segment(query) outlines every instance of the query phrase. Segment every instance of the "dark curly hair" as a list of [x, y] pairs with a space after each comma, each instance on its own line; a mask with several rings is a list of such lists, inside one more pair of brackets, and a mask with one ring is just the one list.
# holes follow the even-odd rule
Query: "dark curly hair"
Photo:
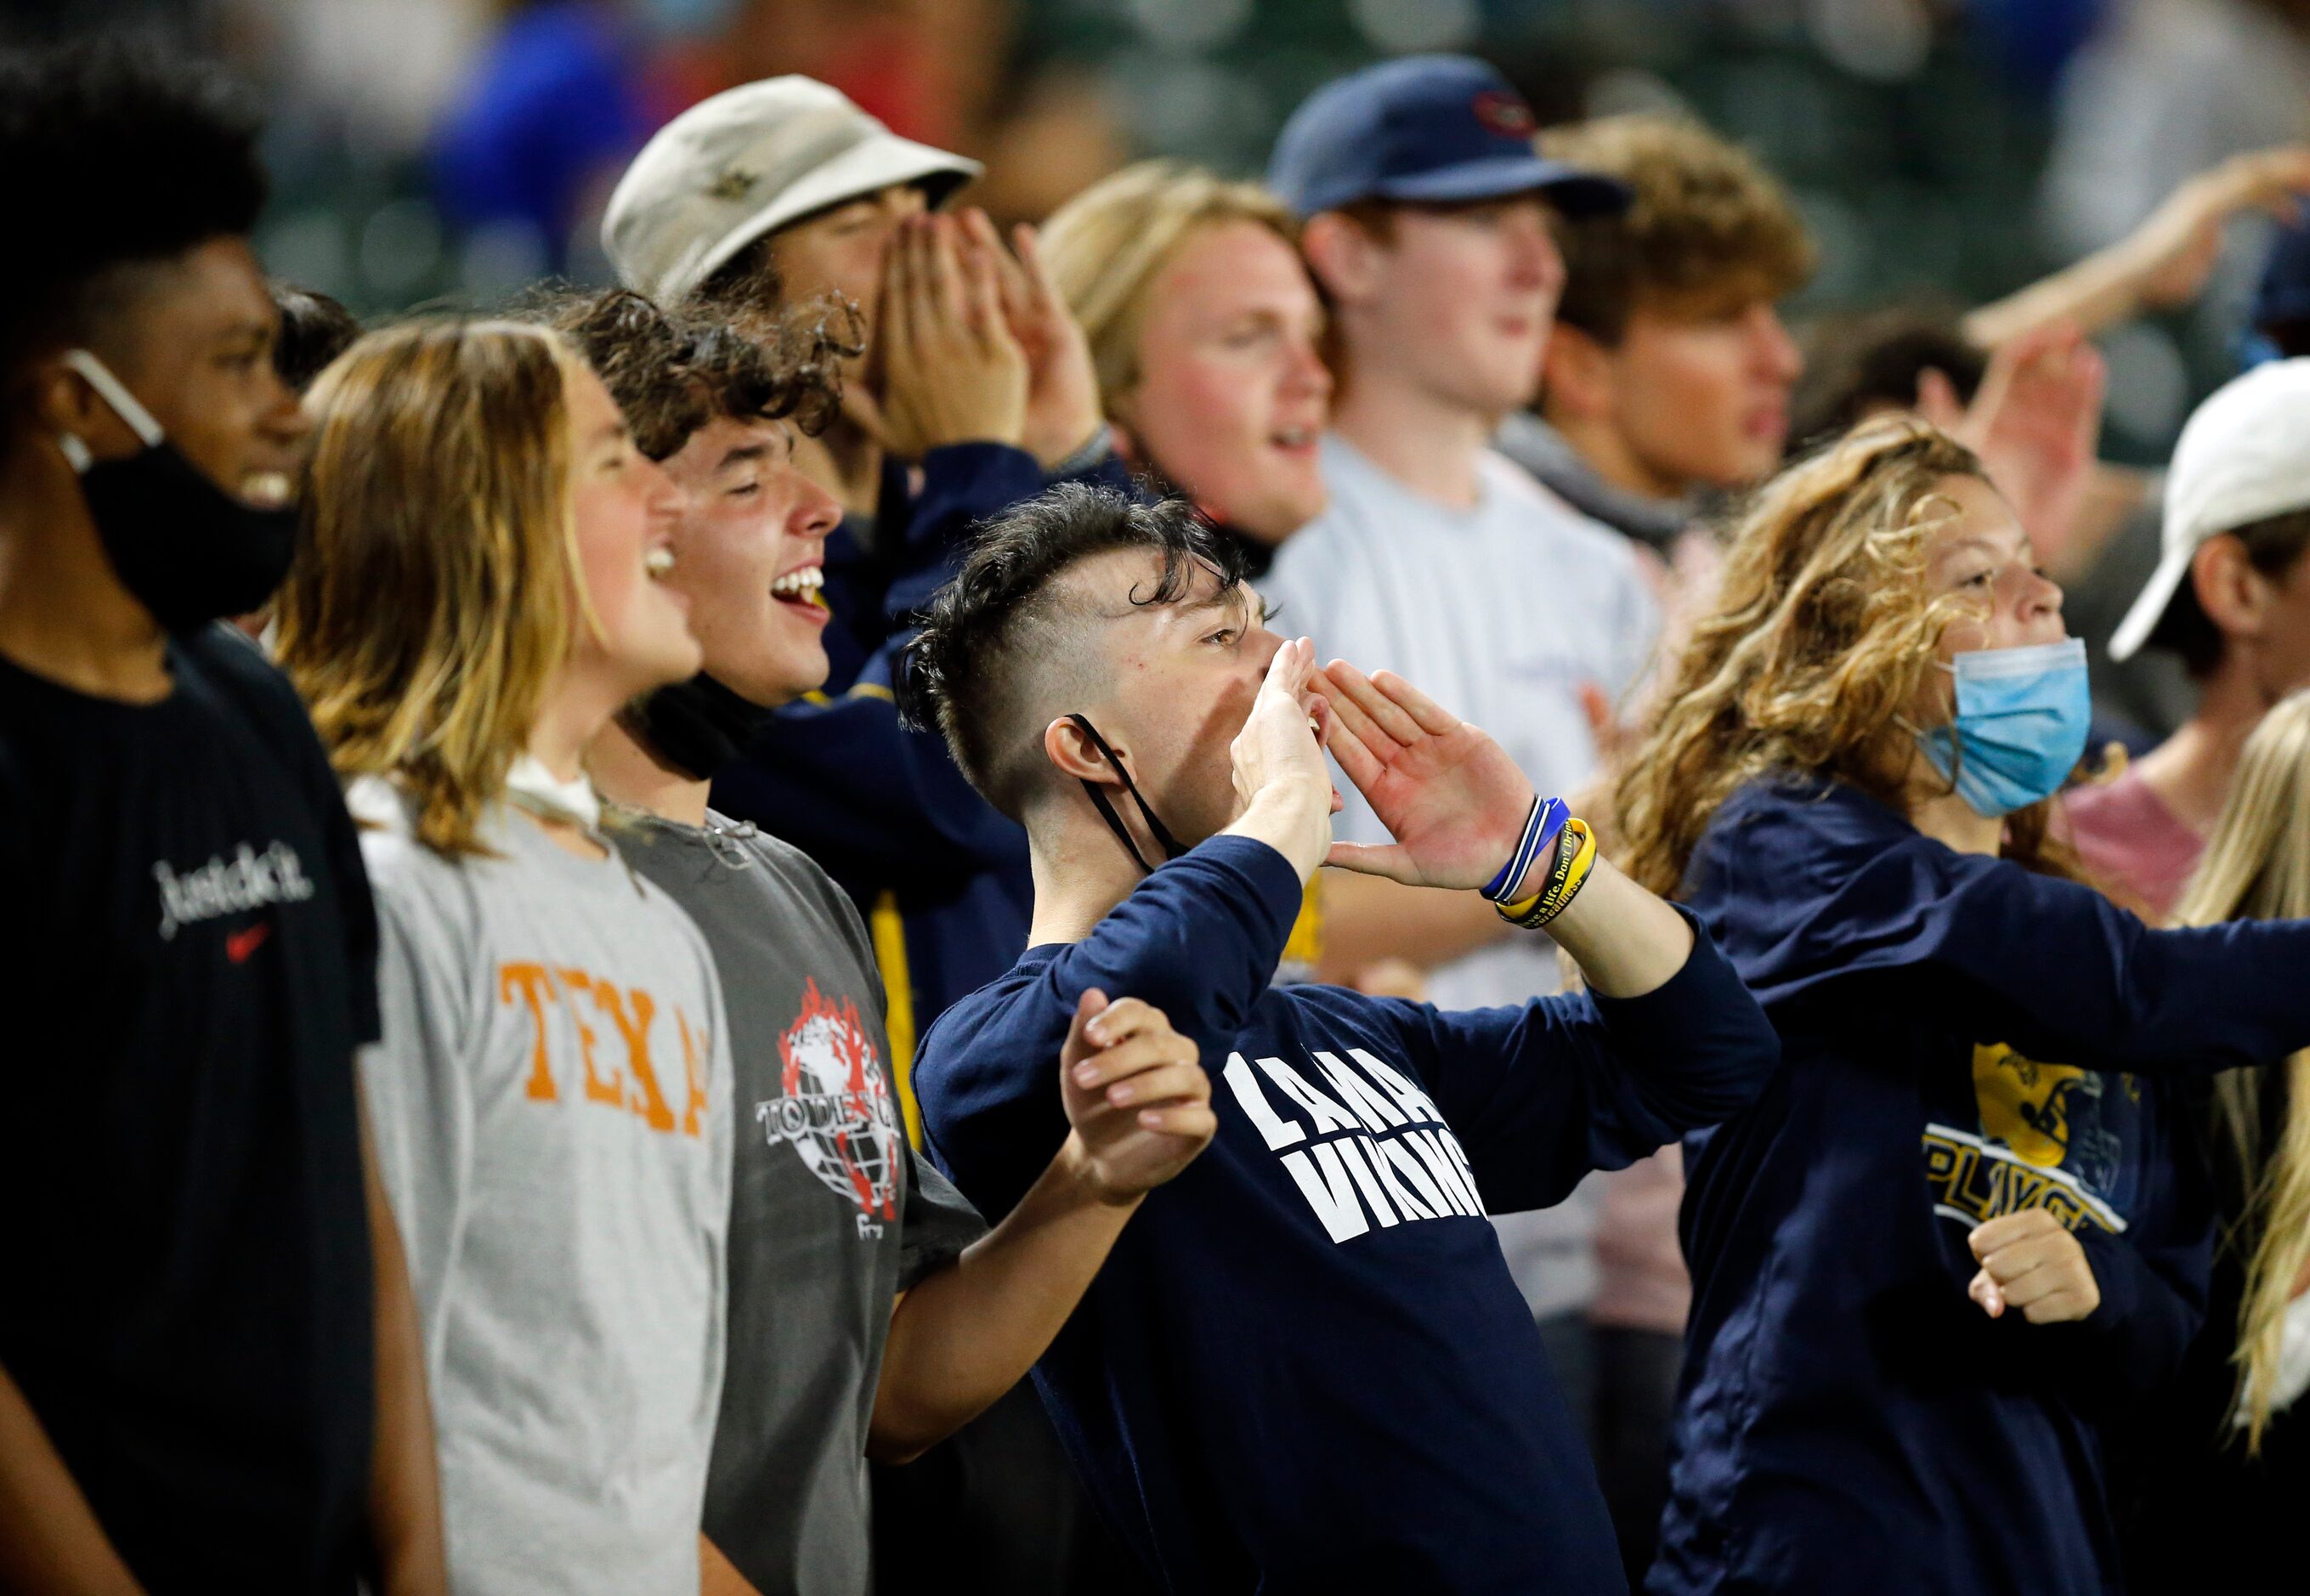
[[166, 262], [212, 240], [248, 236], [267, 197], [267, 180], [257, 150], [262, 118], [240, 88], [219, 70], [142, 39], [105, 36], [42, 50], [0, 52], [0, 211], [28, 230], [0, 255], [0, 375], [12, 378], [34, 356], [88, 336], [118, 314], [125, 269]]
[[570, 338], [617, 401], [643, 454], [660, 461], [675, 455], [692, 434], [718, 417], [790, 419], [804, 432], [815, 434], [830, 421], [839, 405], [839, 362], [844, 350], [820, 321], [792, 315], [754, 332], [701, 316], [668, 312], [633, 290], [549, 291], [530, 299], [525, 316], [546, 323]]
[[1040, 733], [1051, 719], [1074, 707], [1044, 689], [1055, 672], [1082, 671], [1088, 658], [1081, 638], [1068, 635], [1091, 612], [1057, 589], [1057, 578], [1083, 559], [1116, 550], [1142, 550], [1161, 557], [1161, 576], [1129, 595], [1133, 605], [1167, 605], [1188, 597], [1203, 572], [1216, 576], [1221, 596], [1237, 593], [1244, 581], [1243, 556], [1233, 542], [1216, 533], [1183, 499], [1143, 504], [1111, 489], [1063, 481], [991, 520], [975, 541], [959, 573], [927, 603], [897, 673], [899, 706], [911, 725], [940, 730], [964, 776], [1000, 812], [1020, 820], [1047, 765], [1041, 753]]

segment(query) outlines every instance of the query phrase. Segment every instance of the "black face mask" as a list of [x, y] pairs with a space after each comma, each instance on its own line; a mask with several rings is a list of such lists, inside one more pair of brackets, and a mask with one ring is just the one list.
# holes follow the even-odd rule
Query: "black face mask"
[[689, 681], [663, 687], [649, 694], [630, 714], [636, 732], [660, 759], [696, 780], [707, 780], [737, 756], [773, 712], [748, 701], [702, 672]]
[[59, 446], [78, 474], [80, 490], [109, 560], [124, 587], [169, 632], [179, 632], [258, 609], [270, 599], [286, 575], [295, 547], [298, 513], [293, 507], [266, 508], [251, 506], [220, 487], [174, 447], [145, 408], [91, 354], [74, 349], [65, 357], [145, 444], [138, 454], [118, 460], [95, 460], [78, 438], [65, 437]]
[[[1136, 786], [1127, 770], [1087, 716], [1072, 712], [1068, 716], [1116, 771], [1130, 796], [1135, 803], [1152, 838], [1163, 851], [1165, 859], [1176, 859], [1187, 851], [1160, 821]], [[1147, 863], [1099, 784], [1084, 778], [1082, 784], [1099, 813], [1142, 872], [1151, 872], [1154, 867]]]

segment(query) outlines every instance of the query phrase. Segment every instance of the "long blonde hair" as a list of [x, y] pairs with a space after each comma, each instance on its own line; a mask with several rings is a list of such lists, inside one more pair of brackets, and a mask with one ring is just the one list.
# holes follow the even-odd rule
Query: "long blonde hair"
[[[2238, 1070], [2221, 1076], [2216, 1089], [2221, 1125], [2245, 1174], [2245, 1210], [2230, 1238], [2248, 1260], [2236, 1359], [2250, 1450], [2258, 1452], [2271, 1415], [2288, 1306], [2310, 1260], [2310, 1050], [2294, 1054], [2285, 1064], [2286, 1122], [2272, 1133], [2262, 1123], [2263, 1071]], [[2271, 709], [2248, 740], [2219, 820], [2175, 914], [2180, 924], [2209, 925], [2236, 918], [2271, 919], [2310, 917], [2310, 693], [2297, 692]]]
[[[1677, 892], [1698, 842], [1721, 805], [1742, 785], [1769, 774], [1841, 779], [1906, 814], [1916, 748], [1910, 715], [1932, 669], [1942, 629], [1977, 608], [1978, 600], [1932, 593], [1925, 576], [1931, 536], [1958, 512], [1939, 487], [1950, 477], [1984, 478], [1982, 464], [1966, 447], [1913, 417], [1890, 417], [1865, 424], [1781, 473], [1759, 490], [1733, 531], [1714, 613], [1698, 624], [1676, 668], [1659, 720], [1625, 769], [1615, 789], [1616, 858], [1632, 877], [1664, 897]], [[2050, 807], [2043, 802], [2009, 816], [2004, 854], [2033, 868], [2074, 874], [2046, 830]]]
[[561, 337], [541, 327], [505, 322], [430, 321], [399, 326], [364, 336], [320, 377], [305, 402], [317, 424], [299, 550], [278, 607], [280, 659], [304, 696], [340, 776], [389, 776], [412, 799], [418, 838], [449, 856], [483, 853], [478, 822], [528, 738], [552, 675], [569, 657], [584, 614], [569, 499], [569, 386], [578, 359]]
[[1267, 227], [1297, 253], [1298, 223], [1281, 200], [1257, 184], [1223, 179], [1204, 169], [1176, 160], [1149, 160], [1124, 168], [1082, 191], [1057, 210], [1040, 229], [1041, 254], [1063, 298], [1081, 326], [1092, 356], [1103, 407], [1114, 414], [1116, 402], [1136, 387], [1141, 377], [1140, 340], [1152, 283], [1186, 242], [1205, 229], [1239, 221]]

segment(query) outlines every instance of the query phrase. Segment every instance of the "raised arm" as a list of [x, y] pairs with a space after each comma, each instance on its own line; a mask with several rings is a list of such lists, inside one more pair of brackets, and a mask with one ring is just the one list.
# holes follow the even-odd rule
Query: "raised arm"
[[922, 475], [886, 602], [885, 621], [897, 631], [949, 577], [977, 524], [1042, 490], [1047, 478], [1101, 470], [1124, 487], [1105, 439], [1095, 374], [1082, 334], [1042, 267], [1031, 229], [1018, 230], [1016, 255], [1006, 249], [983, 211], [970, 210], [957, 217], [925, 216], [909, 223], [887, 255], [881, 347], [885, 368], [883, 413], [893, 454], [919, 464]]
[[2091, 1062], [2095, 1068], [2159, 1074], [2201, 1072], [2271, 1063], [2310, 1044], [2309, 921], [2240, 922], [2204, 928], [2155, 930], [2082, 884], [2035, 874], [2007, 862], [1953, 852], [1917, 837], [1889, 850], [1866, 867], [1889, 880], [1939, 881], [1939, 893], [1898, 922], [1860, 927], [1838, 957], [1849, 967], [1922, 958], [1958, 976], [1980, 1000], [1963, 1006], [1980, 1041], [2005, 1041], [2035, 1057]]
[[[1389, 845], [1334, 844], [1327, 860], [1333, 865], [1412, 885], [1476, 891], [1493, 880], [1517, 849], [1536, 795], [1529, 781], [1491, 737], [1453, 716], [1409, 683], [1385, 672], [1369, 679], [1346, 661], [1333, 660], [1316, 681], [1336, 719], [1329, 745], [1342, 767], [1397, 840]], [[1686, 920], [1662, 900], [1599, 860], [1577, 896], [1547, 928], [1580, 966], [1591, 989], [1604, 997], [1632, 997], [1661, 987], [1681, 967], [1694, 943]], [[1554, 855], [1545, 850], [1534, 855], [1507, 898], [1525, 898], [1549, 872]]]
[[[1580, 965], [1589, 993], [1458, 1015], [1403, 1004], [1395, 1010], [1448, 1118], [1467, 1147], [1488, 1204], [1506, 1210], [1559, 1201], [1590, 1169], [1624, 1167], [1693, 1128], [1724, 1120], [1754, 1098], [1779, 1061], [1776, 1035], [1730, 966], [1685, 915], [1599, 858], [1566, 877], [1563, 855], [1526, 828], [1537, 810], [1531, 785], [1493, 741], [1389, 673], [1369, 679], [1343, 661], [1332, 662], [1320, 684], [1336, 716], [1331, 750], [1398, 840], [1385, 846], [1334, 845], [1331, 863], [1409, 883], [1458, 889], [1475, 898], [1488, 886], [1509, 901], [1544, 894], [1559, 877], [1576, 883], [1569, 900], [1544, 928]], [[1525, 860], [1519, 884], [1499, 880]]]
[[2256, 209], [2293, 221], [2297, 197], [2310, 193], [2310, 146], [2288, 145], [2235, 156], [2184, 181], [2134, 230], [2121, 240], [1967, 317], [1963, 328], [1969, 341], [1992, 350], [2025, 334], [2061, 322], [2074, 324], [2089, 335], [2141, 313], [2188, 304], [2201, 293], [2218, 256], [2223, 229], [2233, 218]]
[[1209, 1142], [1217, 1127], [1196, 1048], [1153, 1009], [1132, 998], [1111, 1003], [1095, 988], [1081, 996], [1059, 1060], [1059, 1087], [1070, 1132], [1043, 1175], [994, 1229], [902, 1296], [894, 1311], [872, 1420], [868, 1451], [880, 1462], [906, 1462], [980, 1412], [1022, 1377], [1061, 1330], [1145, 1193], [1177, 1175]]

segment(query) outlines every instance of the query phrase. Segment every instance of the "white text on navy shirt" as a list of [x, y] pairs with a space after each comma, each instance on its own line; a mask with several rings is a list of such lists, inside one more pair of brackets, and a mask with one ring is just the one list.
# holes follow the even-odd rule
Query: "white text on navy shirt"
[[[1230, 1054], [1223, 1075], [1239, 1106], [1289, 1174], [1334, 1244], [1404, 1221], [1486, 1214], [1464, 1153], [1430, 1097], [1403, 1073], [1361, 1047], [1350, 1047], [1347, 1060], [1329, 1051], [1313, 1053], [1314, 1071], [1324, 1085], [1280, 1058], [1261, 1057], [1255, 1067], [1241, 1053]], [[1261, 1073], [1305, 1119], [1279, 1112], [1261, 1083]]]

